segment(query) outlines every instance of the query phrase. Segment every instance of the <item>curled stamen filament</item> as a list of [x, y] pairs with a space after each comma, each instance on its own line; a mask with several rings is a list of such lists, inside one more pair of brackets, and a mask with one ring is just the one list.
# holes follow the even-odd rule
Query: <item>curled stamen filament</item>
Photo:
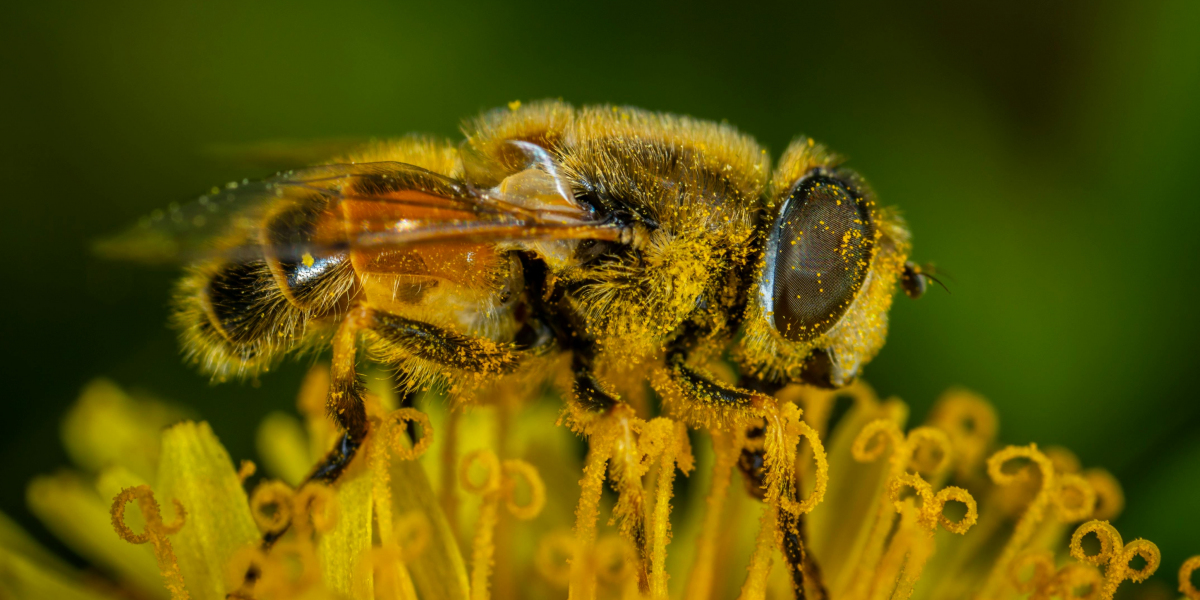
[[[414, 460], [424, 454], [433, 442], [434, 432], [428, 415], [413, 408], [404, 408], [392, 412], [388, 416], [384, 430], [388, 444], [396, 457], [402, 460]], [[414, 440], [411, 447], [404, 443], [401, 438], [405, 431], [405, 425], [410, 422], [417, 423], [420, 429], [420, 435], [419, 440]]]
[[299, 596], [317, 585], [320, 581], [318, 561], [312, 543], [299, 540], [286, 540], [273, 545], [269, 554], [258, 545], [248, 546], [236, 553], [229, 564], [227, 575], [231, 590], [246, 583], [246, 573], [253, 572], [257, 574], [251, 588], [245, 591], [247, 597], [270, 598], [286, 598]]
[[276, 480], [261, 483], [256, 487], [250, 498], [251, 513], [260, 531], [266, 535], [279, 535], [294, 523], [297, 533], [302, 537], [306, 537], [314, 533], [325, 533], [331, 531], [336, 523], [337, 515], [337, 503], [333, 490], [327, 485], [316, 482], [309, 482], [299, 490], [294, 492], [286, 483]]
[[[488, 598], [488, 584], [494, 551], [493, 535], [497, 519], [498, 503], [498, 494], [501, 476], [498, 458], [490, 449], [472, 451], [464, 457], [461, 464], [460, 483], [464, 490], [483, 496], [483, 504], [480, 509], [473, 545], [471, 580], [470, 590], [472, 600], [483, 600]], [[477, 462], [481, 463], [485, 471], [484, 481], [479, 485], [472, 482], [469, 475], [471, 467]]]
[[[947, 531], [963, 535], [978, 519], [977, 506], [972, 496], [964, 489], [956, 487], [947, 487], [935, 494], [929, 484], [918, 473], [902, 473], [890, 481], [889, 496], [901, 518], [900, 528], [893, 536], [884, 556], [883, 565], [889, 565], [898, 570], [903, 562], [903, 572], [893, 597], [908, 598], [934, 550], [933, 536], [939, 523]], [[957, 522], [949, 520], [944, 514], [945, 504], [950, 501], [961, 502], [967, 507], [964, 517]], [[907, 512], [912, 510], [900, 494], [907, 488], [914, 490], [921, 502], [914, 515], [909, 516]], [[908, 520], [926, 530], [926, 535], [918, 535]], [[877, 578], [876, 589], [883, 589], [883, 582]], [[884, 573], [888, 570], [881, 568], [877, 573]]]
[[[405, 408], [391, 412], [382, 424], [380, 432], [380, 441], [372, 443], [370, 451], [370, 463], [373, 474], [373, 487], [372, 494], [382, 545], [386, 547], [398, 544], [397, 539], [402, 539], [398, 533], [405, 524], [404, 520], [393, 525], [390, 464], [388, 449], [400, 460], [416, 460], [432, 445], [434, 431], [426, 414], [411, 408]], [[421, 429], [419, 441], [414, 441], [411, 447], [404, 441], [405, 425], [411, 422], [418, 423]], [[397, 552], [398, 556], [405, 560], [409, 552]], [[407, 573], [403, 573], [400, 578], [407, 577]], [[424, 525], [428, 528], [427, 520]]]
[[1052, 498], [1059, 519], [1065, 522], [1078, 522], [1093, 516], [1097, 500], [1097, 495], [1088, 480], [1077, 474], [1067, 473], [1059, 476], [1057, 488]]
[[[885, 566], [900, 568], [899, 562], [908, 557], [901, 593], [911, 593], [911, 587], [932, 551], [932, 545], [926, 540], [907, 540], [904, 535], [894, 537], [891, 544], [887, 543], [899, 513], [902, 528], [906, 517], [932, 533], [940, 521], [948, 531], [959, 532], [974, 523], [974, 502], [964, 490], [960, 495], [957, 488], [947, 488], [940, 496], [933, 494], [931, 486], [920, 476], [922, 472], [941, 477], [951, 463], [951, 444], [945, 433], [933, 427], [917, 427], [905, 436], [896, 422], [888, 419], [878, 419], [867, 424], [856, 437], [851, 449], [852, 456], [859, 462], [870, 462], [880, 459], [890, 444], [892, 450], [888, 463], [888, 492], [881, 497], [865, 546], [858, 560], [858, 576], [851, 585], [850, 596], [865, 596], [873, 584], [877, 589]], [[953, 499], [968, 504], [969, 515], [959, 523], [951, 523], [940, 514], [945, 502]], [[921, 498], [921, 506], [908, 518], [905, 514], [904, 503], [899, 501], [899, 494], [906, 487], [911, 487]], [[928, 454], [919, 456], [918, 449], [930, 447]]]
[[996, 435], [998, 418], [991, 404], [974, 393], [961, 389], [952, 389], [943, 394], [935, 406], [929, 419], [929, 423], [943, 430], [947, 433], [957, 457], [956, 472], [960, 478], [966, 478], [979, 464], [984, 458], [984, 454]]
[[299, 535], [304, 536], [311, 532], [322, 533], [329, 533], [336, 524], [338, 515], [338, 506], [335, 494], [332, 488], [326, 484], [315, 482], [309, 482], [296, 492], [292, 498], [291, 512], [294, 516], [296, 530]]
[[803, 421], [798, 421], [793, 424], [793, 430], [797, 438], [802, 437], [806, 438], [809, 442], [816, 467], [813, 490], [807, 498], [801, 502], [797, 503], [792, 502], [788, 499], [787, 509], [794, 514], [806, 514], [812, 511], [823, 499], [828, 486], [829, 476], [828, 458], [823, 444], [815, 430]]
[[1044, 516], [1046, 507], [1051, 501], [1056, 485], [1055, 470], [1049, 458], [1037, 449], [1035, 444], [1023, 447], [1009, 446], [993, 454], [987, 461], [987, 467], [990, 478], [999, 486], [1011, 485], [1019, 481], [1019, 475], [1014, 473], [1004, 473], [1003, 468], [1008, 461], [1020, 458], [1026, 458], [1039, 469], [1041, 477], [1041, 486], [1033, 500], [1028, 506], [1018, 522], [1012, 535], [1006, 544], [987, 579], [983, 588], [982, 596], [993, 596], [1005, 573], [1009, 572], [1011, 562], [1030, 540]]
[[[1140, 582], [1151, 576], [1157, 569], [1161, 561], [1161, 555], [1156, 545], [1142, 538], [1125, 545], [1119, 532], [1106, 521], [1092, 520], [1078, 527], [1070, 540], [1070, 552], [1073, 557], [1082, 562], [1095, 566], [1105, 565], [1104, 581], [1101, 590], [1101, 597], [1105, 600], [1111, 600], [1121, 582], [1125, 580]], [[1083, 537], [1089, 533], [1095, 534], [1100, 543], [1100, 549], [1096, 554], [1088, 555], [1084, 550], [1082, 544]], [[1135, 556], [1139, 556], [1147, 563], [1140, 569], [1132, 569], [1129, 564]]]
[[576, 560], [577, 546], [574, 536], [569, 531], [560, 531], [546, 535], [541, 539], [534, 556], [534, 566], [544, 579], [559, 588], [566, 589], [570, 581], [571, 563]]
[[[173, 500], [177, 515], [176, 521], [168, 525], [163, 523], [160, 508], [149, 486], [141, 485], [135, 487], [123, 489], [114, 499], [111, 509], [112, 524], [117, 534], [126, 541], [133, 544], [151, 543], [160, 569], [173, 600], [185, 600], [189, 598], [177, 560], [167, 536], [178, 532], [185, 525], [186, 513], [182, 504], [177, 498]], [[146, 530], [137, 535], [126, 525], [124, 517], [127, 503], [136, 500], [142, 512]]]
[[[909, 432], [905, 439], [903, 460], [915, 471], [935, 481], [948, 471], [952, 462], [952, 444], [947, 434], [940, 429], [932, 427], [917, 427]], [[928, 452], [920, 452], [924, 448]]]
[[[1031, 595], [1031, 600], [1041, 600], [1049, 597], [1048, 591], [1056, 572], [1054, 557], [1050, 551], [1038, 551], [1022, 554], [1011, 562], [1009, 574], [1011, 581], [1018, 592]], [[1021, 573], [1027, 569], [1032, 569], [1031, 574], [1028, 579], [1023, 579]]]
[[[1094, 600], [1100, 596], [1103, 583], [1103, 577], [1095, 567], [1076, 563], [1064, 565], [1058, 572], [1047, 588], [1042, 592], [1047, 599], [1057, 595], [1064, 600]], [[1086, 589], [1085, 595], [1080, 596], [1075, 592], [1079, 589]]]
[[400, 558], [406, 562], [411, 561], [420, 556], [428, 546], [432, 538], [432, 526], [427, 518], [422, 512], [415, 510], [403, 514], [396, 521], [393, 537], [394, 542], [402, 551]]
[[[486, 600], [489, 596], [489, 583], [492, 563], [495, 553], [495, 530], [498, 520], [499, 505], [502, 497], [511, 514], [522, 520], [532, 519], [540, 513], [545, 501], [545, 487], [535, 468], [527, 462], [518, 460], [506, 460], [502, 465], [491, 449], [480, 449], [468, 453], [463, 459], [459, 473], [460, 483], [465, 491], [482, 496], [483, 501], [476, 526], [472, 556], [471, 586], [470, 591], [472, 600]], [[524, 505], [518, 504], [514, 498], [517, 479], [524, 479], [530, 490], [530, 500]], [[470, 472], [477, 463], [483, 468], [485, 476], [481, 484], [471, 480]]]
[[1200, 569], [1200, 556], [1193, 556], [1188, 559], [1181, 565], [1178, 576], [1179, 580], [1179, 591], [1191, 600], [1200, 600], [1200, 592], [1192, 583], [1192, 573]]
[[1124, 495], [1120, 484], [1113, 475], [1102, 469], [1090, 469], [1081, 474], [1095, 492], [1096, 500], [1092, 518], [1099, 520], [1110, 520], [1116, 518], [1122, 511], [1124, 507]]
[[250, 499], [250, 509], [256, 524], [261, 532], [266, 535], [277, 535], [283, 533], [292, 522], [292, 504], [293, 492], [290, 486], [281, 481], [273, 480], [260, 483], [254, 490]]

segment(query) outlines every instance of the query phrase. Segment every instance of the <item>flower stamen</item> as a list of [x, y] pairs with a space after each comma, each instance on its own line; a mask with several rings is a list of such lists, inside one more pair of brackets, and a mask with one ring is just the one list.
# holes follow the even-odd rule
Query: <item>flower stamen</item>
[[722, 514], [732, 477], [733, 467], [737, 460], [741, 445], [738, 441], [745, 435], [739, 429], [737, 433], [712, 429], [710, 435], [715, 456], [710, 491], [706, 501], [706, 510], [696, 555], [688, 582], [686, 597], [697, 600], [708, 600], [712, 592], [718, 535], [722, 519]]
[[[133, 544], [151, 543], [160, 569], [173, 600], [187, 600], [189, 596], [174, 552], [167, 536], [178, 532], [184, 525], [187, 513], [179, 499], [172, 499], [177, 515], [176, 521], [168, 525], [162, 522], [161, 510], [149, 486], [141, 485], [123, 489], [114, 499], [111, 509], [112, 524], [117, 534], [126, 541]], [[136, 500], [142, 513], [146, 529], [140, 534], [136, 534], [125, 524], [125, 511], [127, 503]]]
[[1200, 556], [1194, 556], [1189, 558], [1181, 565], [1178, 576], [1179, 582], [1179, 591], [1191, 600], [1200, 600], [1200, 591], [1192, 584], [1192, 577], [1193, 573], [1200, 569]]
[[[1151, 576], [1157, 569], [1161, 561], [1161, 555], [1156, 545], [1142, 538], [1125, 545], [1118, 531], [1106, 521], [1092, 520], [1080, 526], [1072, 536], [1069, 547], [1071, 556], [1080, 561], [1095, 566], [1105, 565], [1105, 574], [1101, 594], [1102, 600], [1111, 600], [1121, 582], [1125, 580], [1140, 582]], [[1085, 551], [1082, 544], [1083, 537], [1090, 533], [1095, 534], [1100, 543], [1100, 551], [1089, 556]], [[1129, 564], [1135, 557], [1139, 557], [1146, 562], [1141, 569], [1132, 569]]]
[[261, 533], [268, 536], [276, 536], [282, 534], [290, 525], [292, 521], [292, 500], [294, 493], [292, 489], [282, 481], [272, 480], [260, 483], [255, 489], [250, 498], [250, 505], [251, 513]]
[[[489, 597], [489, 585], [492, 563], [495, 553], [495, 531], [498, 521], [498, 508], [502, 496], [510, 513], [522, 520], [532, 519], [540, 513], [545, 501], [545, 487], [536, 469], [525, 461], [510, 459], [501, 463], [493, 451], [489, 449], [480, 449], [468, 453], [462, 461], [459, 473], [460, 483], [465, 491], [482, 496], [483, 500], [478, 519], [473, 544], [470, 592], [472, 600], [485, 600]], [[530, 500], [524, 505], [517, 504], [514, 495], [517, 479], [524, 479], [530, 490]], [[484, 469], [484, 479], [480, 484], [471, 480], [471, 469], [478, 464]]]

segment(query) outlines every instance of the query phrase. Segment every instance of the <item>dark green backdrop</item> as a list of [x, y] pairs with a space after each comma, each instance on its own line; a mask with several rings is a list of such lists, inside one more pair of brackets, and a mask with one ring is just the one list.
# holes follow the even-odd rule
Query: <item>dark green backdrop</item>
[[933, 260], [956, 277], [952, 296], [937, 289], [919, 302], [897, 299], [889, 343], [866, 376], [882, 393], [903, 396], [921, 419], [940, 390], [959, 383], [981, 391], [999, 406], [1003, 441], [1069, 445], [1088, 466], [1106, 465], [1124, 482], [1129, 506], [1118, 524], [1126, 538], [1147, 537], [1162, 547], [1166, 573], [1200, 548], [1200, 408], [1196, 393], [1197, 187], [1200, 159], [1200, 4], [1192, 0], [1126, 3], [1007, 1], [971, 6], [950, 0], [912, 3], [881, 0], [847, 8], [828, 3], [504, 3], [495, 5], [335, 3], [43, 3], [8, 8], [0, 26], [4, 189], [2, 226], [4, 416], [0, 425], [0, 508], [48, 539], [23, 508], [27, 478], [63, 463], [57, 420], [85, 382], [99, 375], [188, 404], [211, 422], [235, 457], [252, 457], [253, 429], [268, 410], [289, 407], [303, 366], [292, 365], [252, 385], [213, 386], [180, 364], [173, 336], [163, 325], [172, 271], [103, 262], [87, 255], [88, 242], [172, 201], [184, 201], [224, 181], [265, 174], [265, 170], [218, 158], [211, 148], [269, 140], [383, 136], [419, 131], [455, 136], [459, 119], [512, 100], [560, 97], [575, 103], [625, 103], [734, 123], [778, 153], [798, 133], [810, 134], [851, 157], [887, 203], [901, 206], [914, 230], [917, 260]]

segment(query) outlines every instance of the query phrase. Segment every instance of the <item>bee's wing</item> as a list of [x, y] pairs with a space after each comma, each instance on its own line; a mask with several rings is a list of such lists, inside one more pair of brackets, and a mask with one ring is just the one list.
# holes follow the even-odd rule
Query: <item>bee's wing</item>
[[371, 138], [349, 137], [328, 137], [326, 138], [298, 139], [276, 138], [243, 143], [216, 143], [208, 144], [200, 148], [200, 155], [219, 164], [250, 169], [261, 169], [267, 172], [288, 168], [297, 165], [307, 165], [316, 164], [335, 156], [342, 156], [369, 143]]
[[[596, 220], [590, 209], [577, 203], [557, 173], [534, 164], [486, 191], [403, 162], [324, 165], [283, 173], [265, 180], [228, 186], [188, 204], [153, 213], [126, 232], [98, 243], [96, 250], [106, 256], [150, 262], [177, 262], [212, 256], [253, 261], [268, 252], [279, 258], [291, 258], [357, 249], [428, 243], [477, 242], [516, 240], [575, 239], [620, 240], [622, 229]], [[280, 227], [263, 226], [278, 221], [279, 210], [294, 206], [319, 206], [326, 214], [318, 230], [291, 228], [285, 219]]]

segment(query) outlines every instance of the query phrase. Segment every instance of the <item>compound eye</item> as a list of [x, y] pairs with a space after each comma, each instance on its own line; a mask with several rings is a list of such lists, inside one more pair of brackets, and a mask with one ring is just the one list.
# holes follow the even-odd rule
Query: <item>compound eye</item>
[[775, 329], [787, 339], [796, 342], [811, 341], [832, 327], [849, 308], [868, 273], [874, 244], [874, 226], [866, 202], [853, 186], [833, 177], [815, 175], [801, 181], [786, 200], [771, 236], [768, 251], [773, 259], [773, 271], [768, 272]]

